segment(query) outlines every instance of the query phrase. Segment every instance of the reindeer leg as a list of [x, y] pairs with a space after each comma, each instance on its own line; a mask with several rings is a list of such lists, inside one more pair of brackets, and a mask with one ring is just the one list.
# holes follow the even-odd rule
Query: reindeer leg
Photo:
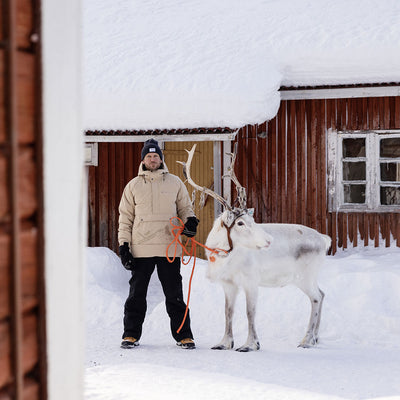
[[258, 291], [258, 287], [253, 287], [245, 289], [246, 297], [247, 316], [248, 322], [248, 337], [246, 343], [242, 346], [235, 350], [237, 351], [242, 352], [247, 352], [260, 349], [260, 345], [255, 328], [255, 321], [256, 307]]
[[223, 350], [232, 349], [234, 344], [233, 338], [232, 323], [233, 316], [235, 303], [238, 291], [238, 289], [235, 285], [231, 284], [224, 283], [223, 286], [225, 294], [225, 333], [220, 343], [212, 347], [212, 349], [219, 350]]
[[305, 336], [298, 346], [299, 347], [307, 348], [317, 344], [318, 340], [318, 335], [321, 316], [321, 313], [324, 296], [324, 293], [317, 286], [317, 290], [308, 290], [302, 289], [305, 294], [310, 298], [311, 306], [311, 312], [310, 319], [306, 334]]
[[323, 301], [325, 296], [324, 292], [320, 289], [318, 288], [319, 291], [321, 296], [321, 300], [319, 306], [317, 324], [316, 322], [315, 332], [315, 336], [318, 343], [319, 334], [319, 330], [321, 317], [321, 313]]

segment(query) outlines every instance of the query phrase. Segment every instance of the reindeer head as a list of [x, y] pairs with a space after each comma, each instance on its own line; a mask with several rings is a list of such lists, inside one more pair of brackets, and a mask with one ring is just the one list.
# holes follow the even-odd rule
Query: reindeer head
[[255, 223], [254, 218], [248, 214], [246, 210], [236, 208], [232, 210], [225, 210], [218, 218], [216, 222], [217, 227], [219, 224], [222, 229], [226, 230], [226, 240], [229, 246], [229, 252], [234, 248], [243, 247], [251, 249], [260, 249], [269, 247], [272, 240], [271, 236], [263, 230], [259, 224]]

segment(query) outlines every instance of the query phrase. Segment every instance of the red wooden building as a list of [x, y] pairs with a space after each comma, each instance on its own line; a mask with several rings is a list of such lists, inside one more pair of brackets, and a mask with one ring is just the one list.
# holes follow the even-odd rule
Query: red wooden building
[[[333, 254], [337, 249], [352, 246], [400, 244], [400, 84], [382, 85], [281, 89], [281, 105], [275, 118], [261, 125], [247, 126], [232, 133], [238, 143], [237, 176], [248, 192], [248, 207], [254, 208], [254, 215], [257, 222], [280, 222], [305, 224], [331, 236]], [[98, 141], [98, 167], [89, 167], [89, 246], [107, 246], [116, 251], [117, 211], [119, 201], [124, 185], [135, 175], [140, 158], [141, 142], [150, 136], [157, 137], [161, 141], [170, 141], [212, 140], [208, 131], [187, 130], [178, 132], [168, 131], [87, 132], [86, 142]], [[223, 153], [231, 147], [230, 137], [215, 137], [214, 160], [215, 185], [227, 196], [229, 191], [220, 180], [227, 162]], [[199, 238], [205, 241], [206, 231]], [[208, 228], [211, 222], [202, 220]]]

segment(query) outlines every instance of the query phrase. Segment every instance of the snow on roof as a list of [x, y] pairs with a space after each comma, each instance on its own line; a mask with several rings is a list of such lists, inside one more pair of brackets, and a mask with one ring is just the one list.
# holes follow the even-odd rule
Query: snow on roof
[[400, 2], [395, 0], [213, 0], [112, 0], [83, 0], [83, 66], [84, 130], [167, 129], [217, 127], [239, 128], [247, 124], [261, 123], [274, 117], [279, 107], [280, 97], [278, 90], [282, 86], [305, 86], [400, 82]]

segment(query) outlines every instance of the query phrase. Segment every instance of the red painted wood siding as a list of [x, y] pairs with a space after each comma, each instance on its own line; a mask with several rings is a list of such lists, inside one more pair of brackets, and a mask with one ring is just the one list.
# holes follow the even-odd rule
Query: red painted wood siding
[[[312, 227], [333, 237], [332, 251], [342, 248], [359, 245], [359, 239], [366, 245], [369, 237], [377, 247], [383, 242], [388, 247], [392, 236], [400, 246], [400, 213], [329, 213], [327, 206], [327, 182], [326, 133], [329, 128], [340, 130], [400, 129], [400, 97], [317, 100], [298, 100], [282, 101], [278, 114], [268, 125], [248, 126], [240, 130], [237, 138], [239, 150], [236, 172], [239, 179], [248, 191], [248, 207], [255, 207], [255, 217], [257, 222], [276, 222], [299, 223]], [[267, 138], [263, 138], [259, 134], [268, 130]]]
[[41, 131], [40, 58], [39, 46], [31, 41], [31, 35], [39, 30], [39, 1], [27, 0], [10, 0], [1, 2], [0, 17], [0, 399], [46, 399], [46, 349], [44, 295], [43, 238], [43, 224]]
[[88, 242], [89, 246], [103, 246], [108, 247], [118, 253], [118, 242], [117, 238], [118, 230], [118, 208], [122, 193], [125, 186], [131, 179], [137, 175], [138, 170], [141, 159], [140, 154], [144, 143], [99, 143], [98, 148], [98, 167], [89, 167], [89, 191], [88, 195], [89, 203], [89, 215]]

